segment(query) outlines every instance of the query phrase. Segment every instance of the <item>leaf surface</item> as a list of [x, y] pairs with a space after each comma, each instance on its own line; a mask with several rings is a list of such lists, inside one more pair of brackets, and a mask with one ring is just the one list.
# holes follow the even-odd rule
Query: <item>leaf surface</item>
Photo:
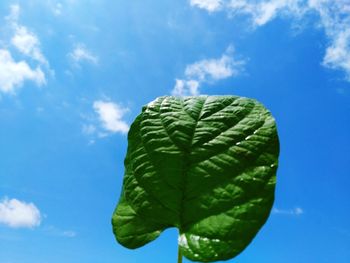
[[279, 151], [279, 144], [275, 122], [269, 111], [265, 109], [263, 105], [252, 99], [233, 96], [199, 96], [186, 98], [170, 97], [161, 97], [145, 106], [140, 114], [131, 126], [128, 136], [128, 148], [125, 160], [125, 172], [121, 197], [112, 218], [113, 230], [118, 242], [128, 248], [137, 248], [146, 244], [158, 237], [163, 230], [169, 227], [178, 227], [180, 234], [179, 243], [182, 254], [190, 260], [206, 262], [230, 259], [240, 253], [251, 241], [268, 218], [274, 199], [275, 178]]

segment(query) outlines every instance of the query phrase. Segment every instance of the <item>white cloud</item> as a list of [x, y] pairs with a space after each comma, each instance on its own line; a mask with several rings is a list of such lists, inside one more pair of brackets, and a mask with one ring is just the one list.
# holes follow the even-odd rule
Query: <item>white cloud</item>
[[172, 95], [177, 96], [195, 96], [199, 95], [199, 81], [195, 80], [188, 80], [176, 79], [176, 83], [172, 91]]
[[20, 24], [19, 25], [20, 6], [18, 4], [10, 6], [10, 14], [6, 17], [14, 33], [13, 37], [11, 39], [11, 44], [17, 48], [21, 53], [37, 61], [42, 64], [44, 64], [48, 66], [48, 62], [42, 53], [40, 46], [40, 42], [37, 36], [26, 27]]
[[6, 196], [0, 203], [0, 223], [14, 228], [21, 228], [19, 227], [30, 228], [35, 227], [40, 225], [41, 221], [41, 215], [39, 209], [32, 203], [28, 203], [20, 201], [16, 199], [8, 199]]
[[42, 64], [48, 64], [47, 60], [46, 59], [43, 55], [40, 49], [40, 43], [36, 35], [29, 31], [26, 27], [22, 26], [17, 26], [15, 30], [15, 35], [12, 37], [11, 42], [19, 51], [25, 55], [30, 57], [35, 60], [36, 60]]
[[190, 65], [186, 67], [185, 74], [188, 78], [192, 78], [196, 79], [200, 81], [206, 81], [210, 79], [217, 80], [224, 79], [233, 76], [237, 75], [241, 71], [241, 67], [243, 63], [242, 61], [235, 61], [232, 56], [228, 55], [232, 52], [226, 52], [221, 58], [217, 59], [205, 59]]
[[[249, 16], [254, 26], [261, 26], [267, 23], [274, 18], [279, 15], [284, 15], [288, 16], [291, 15], [294, 17], [300, 17], [306, 13], [307, 9], [306, 0], [265, 0], [261, 1], [255, 0], [225, 0], [219, 1], [197, 0], [191, 0], [191, 5], [203, 9], [207, 10], [209, 12], [225, 10], [231, 18], [239, 16]], [[209, 1], [212, 4], [208, 4]]]
[[323, 62], [324, 66], [334, 69], [339, 69], [345, 71], [348, 80], [350, 81], [350, 2], [347, 0], [339, 0], [335, 1], [327, 0], [310, 0], [308, 5], [320, 15], [320, 26], [323, 27], [330, 43], [326, 50]]
[[323, 28], [329, 41], [322, 64], [324, 66], [333, 69], [339, 69], [344, 71], [348, 80], [350, 81], [350, 0], [264, 0], [260, 1], [256, 0], [224, 0], [220, 1], [200, 0], [190, 0], [191, 5], [211, 12], [225, 10], [231, 19], [240, 16], [245, 16], [250, 17], [251, 25], [256, 28], [264, 25], [277, 17], [286, 17], [290, 18], [294, 21], [300, 22], [302, 18], [306, 19], [308, 14], [317, 14], [319, 21], [318, 25]]
[[299, 216], [303, 214], [304, 212], [304, 210], [303, 209], [299, 207], [296, 207], [292, 209], [282, 209], [274, 208], [272, 211], [272, 213], [277, 214], [287, 215], [294, 216]]
[[239, 75], [242, 72], [243, 66], [245, 62], [242, 60], [238, 60], [233, 57], [233, 47], [229, 46], [225, 52], [220, 58], [216, 59], [205, 59], [194, 63], [187, 66], [185, 70], [185, 79], [176, 79], [176, 83], [172, 91], [172, 95], [177, 96], [195, 96], [200, 94], [199, 89], [201, 84], [207, 82], [211, 82]]
[[4, 19], [8, 22], [4, 26], [9, 28], [13, 34], [9, 40], [9, 44], [16, 48], [19, 54], [23, 57], [30, 60], [37, 65], [34, 67], [30, 66], [29, 62], [23, 59], [19, 61], [15, 61], [9, 49], [0, 49], [0, 92], [6, 93], [15, 94], [15, 90], [22, 86], [26, 80], [32, 81], [39, 86], [46, 85], [46, 77], [44, 71], [42, 70], [42, 66], [48, 70], [50, 65], [42, 53], [40, 47], [40, 42], [37, 36], [26, 27], [19, 23], [20, 7], [17, 3], [16, 5], [10, 5], [10, 14]]
[[103, 127], [106, 131], [111, 133], [115, 133], [119, 132], [124, 134], [128, 132], [129, 128], [128, 124], [124, 121], [122, 119], [125, 114], [128, 110], [127, 108], [124, 108], [117, 104], [112, 102], [104, 101], [96, 101], [93, 103], [93, 107], [95, 111], [98, 115]]
[[241, 0], [236, 1], [232, 0], [231, 1], [227, 1], [226, 8], [231, 17], [242, 15], [246, 15], [250, 17], [253, 24], [253, 26], [260, 26], [264, 25], [273, 19], [278, 16], [289, 16], [291, 15], [295, 18], [303, 16], [307, 10], [305, 3], [305, 0], [268, 0], [263, 1]]
[[18, 4], [14, 4], [10, 6], [10, 14], [5, 18], [10, 21], [15, 22], [18, 20], [20, 12], [20, 6]]
[[73, 60], [73, 62], [77, 64], [81, 62], [88, 62], [93, 64], [97, 64], [98, 62], [98, 57], [95, 55], [90, 51], [82, 44], [77, 44], [73, 51], [67, 55]]
[[192, 6], [196, 6], [200, 8], [208, 10], [210, 12], [217, 11], [221, 9], [222, 5], [222, 0], [190, 0], [191, 7]]
[[4, 93], [8, 93], [15, 94], [15, 89], [21, 87], [26, 80], [30, 80], [35, 82], [39, 86], [46, 84], [45, 76], [43, 72], [39, 66], [37, 68], [33, 69], [24, 61], [15, 62], [8, 50], [0, 49], [0, 91]]
[[338, 33], [332, 40], [332, 44], [328, 47], [327, 47], [325, 56], [323, 61], [323, 65], [330, 68], [335, 69], [341, 69], [345, 71], [347, 76], [347, 78], [350, 82], [350, 29], [347, 29], [343, 31]]

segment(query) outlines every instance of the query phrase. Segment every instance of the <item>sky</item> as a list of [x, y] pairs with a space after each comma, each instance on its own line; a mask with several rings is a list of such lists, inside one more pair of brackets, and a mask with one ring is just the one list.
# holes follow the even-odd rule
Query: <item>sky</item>
[[111, 216], [119, 198], [124, 170], [123, 162], [127, 146], [127, 133], [130, 125], [143, 106], [159, 96], [168, 95], [184, 96], [205, 94], [212, 95], [230, 94], [257, 99], [267, 107], [276, 119], [281, 146], [274, 207], [267, 222], [250, 245], [239, 256], [227, 262], [246, 263], [303, 263], [350, 262], [350, 46], [350, 2], [346, 0], [184, 0], [172, 1], [146, 0], [141, 1], [69, 0], [2, 0], [0, 4], [0, 263], [95, 263], [176, 262], [177, 250], [177, 229], [167, 229], [156, 241], [136, 250], [129, 250], [115, 242], [110, 223]]

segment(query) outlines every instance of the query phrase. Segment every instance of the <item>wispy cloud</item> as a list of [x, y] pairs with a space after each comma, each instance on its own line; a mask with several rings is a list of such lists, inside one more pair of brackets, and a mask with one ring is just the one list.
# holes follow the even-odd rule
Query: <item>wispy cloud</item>
[[[130, 110], [118, 104], [108, 101], [104, 101], [98, 100], [93, 103], [93, 108], [97, 114], [101, 124], [104, 130], [109, 133], [120, 133], [124, 134], [128, 132], [129, 128], [128, 124], [123, 120], [124, 114]], [[87, 127], [87, 130], [91, 130], [91, 127]]]
[[175, 85], [171, 93], [175, 96], [195, 96], [199, 95], [199, 90], [200, 82], [197, 80], [189, 79], [191, 80], [177, 79], [175, 81]]
[[95, 126], [92, 124], [83, 124], [82, 128], [82, 132], [87, 135], [91, 135], [95, 133], [97, 129], [96, 126]]
[[[25, 59], [16, 62], [9, 49], [0, 49], [0, 92], [14, 94], [17, 89], [23, 86], [24, 82], [28, 80], [33, 81], [39, 86], [45, 85], [47, 81], [43, 68], [50, 70], [48, 61], [43, 54], [40, 47], [40, 42], [37, 36], [26, 27], [19, 23], [20, 9], [20, 5], [12, 5], [10, 8], [10, 14], [5, 19], [7, 23], [5, 26], [10, 28], [13, 34], [10, 40], [9, 38], [9, 44], [16, 48], [17, 52]], [[28, 59], [37, 63], [36, 67], [32, 68], [27, 61]]]
[[39, 86], [46, 84], [46, 80], [45, 75], [41, 68], [39, 66], [34, 69], [29, 66], [26, 61], [22, 61], [16, 62], [9, 51], [4, 49], [0, 49], [0, 91], [4, 93], [9, 93], [14, 94], [16, 89], [21, 87], [26, 80], [30, 80], [35, 82]]
[[40, 42], [37, 36], [26, 27], [19, 23], [20, 7], [19, 5], [13, 5], [10, 7], [11, 11], [9, 16], [7, 16], [7, 20], [11, 27], [14, 32], [13, 36], [11, 39], [11, 44], [18, 49], [18, 51], [27, 56], [37, 61], [41, 64], [48, 66], [48, 62], [41, 50], [40, 46]]
[[200, 94], [199, 88], [202, 83], [214, 82], [223, 79], [238, 75], [242, 72], [245, 61], [236, 59], [233, 55], [234, 51], [233, 46], [229, 46], [222, 56], [216, 59], [207, 59], [201, 60], [192, 64], [188, 65], [185, 70], [185, 79], [177, 79], [174, 87], [171, 93], [175, 96], [194, 96]]
[[68, 230], [63, 230], [54, 226], [50, 225], [52, 226], [44, 226], [42, 230], [49, 235], [61, 237], [73, 238], [77, 236], [77, 232], [76, 231]]
[[324, 29], [330, 41], [330, 45], [326, 49], [325, 55], [323, 61], [323, 65], [332, 69], [339, 69], [345, 71], [347, 80], [350, 81], [350, 2], [346, 0], [331, 1], [329, 0], [310, 0], [309, 2], [310, 8], [317, 11], [320, 17], [320, 24]]
[[14, 36], [12, 37], [11, 42], [20, 52], [34, 59], [43, 64], [47, 64], [47, 61], [41, 52], [39, 46], [40, 43], [38, 39], [33, 33], [29, 32], [27, 28], [22, 26], [21, 26], [17, 28]]
[[210, 12], [212, 12], [220, 10], [223, 6], [223, 1], [221, 0], [190, 0], [191, 7], [192, 6], [196, 6], [200, 8], [205, 9]]
[[299, 17], [303, 15], [307, 10], [306, 0], [264, 0], [260, 1], [252, 0], [190, 0], [190, 5], [196, 7], [209, 11], [207, 12], [222, 11], [226, 11], [231, 18], [239, 16], [249, 16], [254, 26], [261, 26], [273, 19], [277, 16], [282, 15], [288, 15], [292, 14], [294, 18], [295, 17]]
[[0, 201], [0, 223], [13, 228], [32, 228], [40, 225], [42, 216], [38, 208], [32, 203], [28, 203], [14, 199], [9, 199], [6, 197]]
[[77, 233], [74, 231], [67, 230], [69, 231], [64, 231], [62, 232], [62, 236], [71, 238], [76, 237]]
[[68, 54], [68, 55], [76, 65], [79, 65], [79, 63], [86, 62], [94, 64], [97, 64], [98, 62], [98, 57], [91, 52], [91, 51], [86, 48], [84, 44], [78, 43], [75, 47], [72, 51], [72, 52]]
[[240, 72], [242, 63], [241, 61], [235, 61], [232, 56], [233, 51], [233, 47], [229, 47], [227, 51], [218, 59], [205, 59], [190, 65], [186, 67], [185, 74], [188, 78], [192, 78], [196, 79], [200, 81], [207, 81], [211, 79], [218, 80], [230, 77], [236, 75]]
[[62, 4], [58, 2], [57, 4], [56, 2], [52, 8], [52, 12], [53, 10], [54, 15], [59, 16], [62, 14], [62, 10], [63, 8]]
[[304, 210], [303, 209], [299, 207], [296, 207], [292, 209], [283, 209], [273, 208], [272, 213], [277, 214], [286, 215], [295, 216], [299, 216], [303, 214], [304, 214]]
[[10, 6], [10, 13], [7, 17], [6, 15], [6, 19], [14, 23], [18, 23], [17, 22], [19, 18], [20, 12], [20, 6], [18, 4], [14, 4]]
[[267, 0], [260, 1], [252, 0], [190, 0], [191, 6], [206, 10], [211, 13], [221, 11], [225, 11], [231, 19], [240, 16], [245, 16], [249, 17], [253, 28], [263, 26], [277, 17], [286, 17], [290, 18], [294, 21], [300, 21], [307, 18], [309, 14], [316, 14], [319, 18], [318, 26], [324, 30], [328, 39], [329, 44], [326, 48], [325, 55], [321, 64], [328, 68], [341, 70], [345, 72], [346, 78], [350, 82], [350, 2], [347, 0]]
[[283, 16], [287, 17], [291, 16], [294, 18], [301, 18], [308, 10], [304, 0], [278, 0], [258, 1], [241, 0], [237, 1], [232, 1], [227, 4], [226, 8], [228, 12], [231, 17], [242, 15], [250, 16], [253, 26], [262, 26], [279, 16]]

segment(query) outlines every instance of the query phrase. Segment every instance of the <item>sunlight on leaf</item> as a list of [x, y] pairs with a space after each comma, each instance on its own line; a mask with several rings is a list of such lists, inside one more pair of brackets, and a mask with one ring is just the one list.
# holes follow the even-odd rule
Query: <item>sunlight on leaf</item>
[[190, 260], [207, 262], [230, 259], [240, 253], [251, 241], [268, 218], [274, 199], [275, 179], [279, 150], [278, 136], [274, 119], [263, 105], [252, 99], [233, 96], [199, 96], [182, 98], [174, 97], [161, 97], [145, 106], [130, 128], [128, 139], [129, 144], [125, 161], [125, 173], [121, 198], [112, 219], [114, 233], [118, 242], [127, 248], [136, 248], [144, 245], [158, 237], [163, 230], [169, 227], [177, 227], [180, 233], [179, 242], [181, 253]]

